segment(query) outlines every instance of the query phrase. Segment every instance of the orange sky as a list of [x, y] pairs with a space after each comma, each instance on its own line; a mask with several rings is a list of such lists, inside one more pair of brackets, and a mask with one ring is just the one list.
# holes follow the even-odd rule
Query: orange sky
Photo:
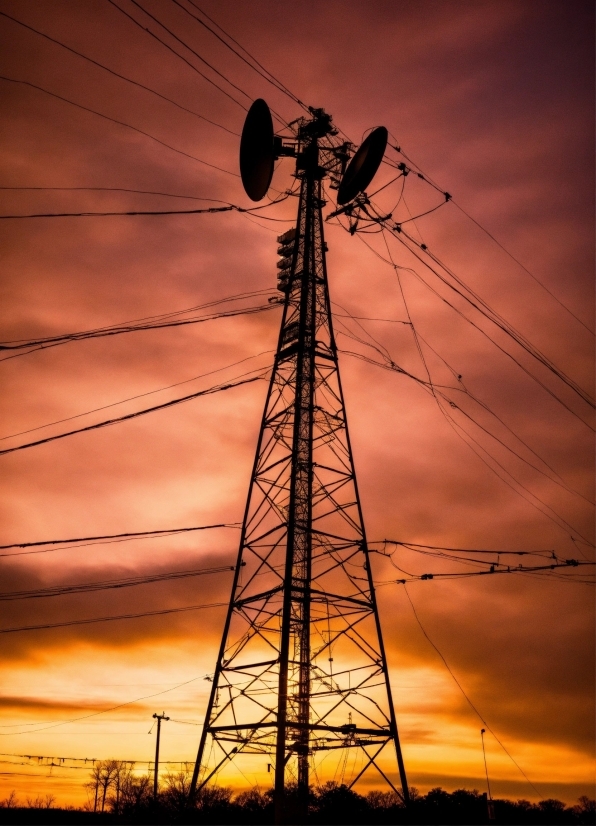
[[[496, 237], [593, 330], [593, 8], [588, 2], [339, 2], [287, 4], [204, 0], [204, 8], [308, 104], [325, 108], [356, 143], [369, 127], [385, 124], [417, 164]], [[593, 435], [584, 425], [406, 271], [402, 283], [416, 329], [434, 350], [424, 351], [435, 383], [453, 381], [444, 358], [470, 389], [583, 497], [570, 493], [522, 463], [460, 416], [458, 420], [522, 484], [573, 527], [554, 523], [489, 470], [449, 426], [432, 397], [412, 380], [343, 355], [339, 357], [368, 536], [469, 548], [554, 549], [560, 556], [593, 559], [593, 515]], [[201, 723], [223, 620], [222, 608], [150, 618], [4, 635], [1, 656], [0, 795], [54, 793], [60, 802], [82, 802], [86, 770], [32, 768], [19, 754], [151, 760], [155, 738], [148, 736], [152, 712], [165, 710], [173, 719]], [[2, 457], [1, 544], [241, 520], [266, 386], [257, 382], [120, 425]], [[274, 223], [237, 214], [2, 221], [2, 341], [81, 330], [191, 307], [238, 293], [275, 287], [275, 234], [292, 225], [295, 200], [266, 212], [287, 222]], [[502, 577], [413, 582], [408, 591], [423, 623], [477, 707], [541, 794], [568, 800], [593, 792], [593, 588], [547, 577]], [[280, 316], [276, 308], [269, 313], [70, 344], [1, 363], [3, 437], [189, 379], [256, 355], [245, 364], [68, 423], [80, 426], [170, 400], [271, 362]], [[146, 137], [28, 87], [0, 80], [3, 114], [1, 187], [115, 187], [192, 195], [250, 205], [237, 178], [184, 157]], [[378, 591], [408, 778], [417, 788], [484, 788], [479, 722], [420, 630], [401, 586], [387, 584]], [[149, 133], [178, 149], [237, 174], [238, 138], [108, 74], [5, 18], [0, 18], [0, 75], [29, 82]], [[423, 241], [486, 300], [589, 392], [593, 393], [593, 337], [451, 203], [416, 223]], [[98, 0], [24, 4], [2, 0], [1, 10], [239, 134], [245, 112], [109, 5]], [[3, 591], [219, 564], [234, 560], [237, 530], [220, 531], [2, 559]], [[231, 580], [224, 574], [83, 596], [1, 603], [0, 628], [227, 600]], [[353, 236], [328, 223], [330, 297], [355, 315], [402, 320], [407, 317], [395, 274], [361, 242], [386, 255], [380, 236]], [[289, 121], [302, 113], [167, 0], [142, 0], [144, 6], [250, 95], [263, 97]], [[0, 191], [0, 214], [189, 207], [195, 202], [128, 193]], [[494, 795], [536, 799], [536, 793], [490, 735], [486, 740]], [[408, 327], [381, 322], [362, 322], [406, 371], [425, 375]], [[194, 760], [200, 729], [174, 721], [163, 725], [163, 760]], [[454, 564], [399, 550], [393, 561], [410, 573], [454, 569]], [[436, 194], [412, 175], [407, 182], [406, 203], [415, 215], [438, 203]], [[468, 406], [482, 423], [531, 461], [540, 462], [489, 414]], [[589, 408], [545, 370], [540, 378], [588, 423]], [[221, 781], [238, 787], [272, 778], [259, 763], [245, 779], [231, 771]], [[392, 240], [395, 261], [437, 281]], [[279, 191], [292, 184], [290, 161], [281, 161], [272, 184]], [[1, 442], [5, 446], [68, 429], [64, 424]], [[380, 557], [374, 571], [380, 583], [400, 575]], [[65, 722], [149, 695], [156, 696], [86, 720]], [[150, 24], [129, 0], [116, 0], [123, 9]], [[387, 209], [400, 193], [395, 185], [387, 189]], [[340, 335], [340, 348], [358, 348]]]

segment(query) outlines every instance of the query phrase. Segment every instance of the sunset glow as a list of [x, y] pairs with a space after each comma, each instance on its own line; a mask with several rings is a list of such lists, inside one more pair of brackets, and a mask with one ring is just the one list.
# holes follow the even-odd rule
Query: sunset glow
[[[487, 789], [480, 731], [486, 727], [486, 756], [494, 796], [535, 800], [554, 797], [572, 804], [581, 795], [594, 796], [594, 567], [477, 577], [418, 579], [418, 575], [479, 571], [480, 564], [420, 553], [423, 547], [495, 550], [489, 561], [526, 566], [561, 560], [594, 561], [594, 415], [580, 396], [449, 289], [393, 235], [350, 233], [332, 219], [325, 224], [328, 273], [350, 433], [375, 581], [408, 780], [416, 789]], [[592, 3], [555, 0], [430, 0], [276, 3], [205, 0], [200, 6], [309, 106], [323, 107], [357, 146], [375, 125], [390, 129], [387, 160], [410, 164], [403, 190], [394, 167], [384, 164], [371, 186], [381, 207], [593, 398], [594, 392], [594, 57]], [[69, 342], [43, 351], [3, 350], [0, 451], [121, 416], [238, 379], [263, 374], [256, 381], [94, 431], [2, 455], [1, 545], [221, 524], [210, 530], [149, 537], [0, 550], [4, 593], [218, 566], [233, 566], [281, 313], [272, 302], [266, 310], [181, 326]], [[241, 104], [234, 103], [141, 29], [156, 25], [128, 0], [42, 3], [1, 0], [0, 90], [2, 101], [0, 215], [199, 209], [224, 202], [251, 208], [238, 177], [239, 135], [249, 101], [261, 96], [288, 122], [303, 114], [297, 105], [259, 76], [169, 0], [141, 0], [145, 7], [246, 93], [220, 82]], [[153, 713], [165, 711], [161, 750], [164, 771], [193, 767], [233, 578], [228, 571], [110, 590], [0, 601], [0, 631], [27, 626], [60, 625], [2, 634], [0, 713], [0, 797], [53, 794], [62, 805], [85, 803], [90, 760], [112, 758], [135, 761], [139, 773], [154, 765]], [[275, 294], [277, 236], [296, 223], [296, 197], [258, 212], [0, 220], [2, 259], [2, 343], [30, 340], [174, 313], [246, 293], [250, 296], [179, 317], [266, 305]], [[217, 782], [239, 789], [272, 786], [266, 755], [227, 765]], [[10, 16], [202, 116], [196, 117], [9, 20]], [[277, 161], [270, 198], [295, 185], [291, 159]], [[64, 622], [204, 605], [216, 607], [79, 625]], [[402, 372], [382, 369], [359, 357], [383, 361], [383, 347]], [[545, 552], [541, 557], [497, 556], [506, 550]], [[359, 767], [349, 757], [341, 779], [349, 781]], [[361, 792], [381, 786], [373, 774], [363, 777]], [[430, 384], [452, 394], [441, 405]], [[331, 189], [324, 215], [336, 209]], [[137, 27], [115, 5], [144, 23]]]

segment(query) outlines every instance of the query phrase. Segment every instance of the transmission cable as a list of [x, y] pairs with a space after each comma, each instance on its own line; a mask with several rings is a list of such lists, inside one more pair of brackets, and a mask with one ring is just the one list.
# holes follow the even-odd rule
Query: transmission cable
[[133, 538], [163, 535], [170, 535], [214, 529], [227, 528], [236, 528], [240, 527], [240, 523], [230, 523], [228, 522], [209, 525], [178, 528], [160, 529], [148, 531], [91, 536], [70, 538], [71, 539], [56, 539], [0, 545], [1, 550], [13, 548], [25, 548], [49, 545], [68, 544], [82, 542], [89, 542], [99, 540], [106, 540], [124, 538]]
[[[422, 358], [429, 378], [427, 382], [409, 373], [383, 354], [378, 348], [372, 347], [384, 358], [384, 362], [377, 362], [361, 354], [343, 351], [364, 361], [383, 368], [401, 373], [413, 379], [423, 386], [435, 399], [440, 411], [455, 432], [473, 451], [486, 466], [515, 492], [557, 525], [560, 529], [565, 530], [564, 526], [573, 531], [577, 530], [541, 499], [533, 493], [515, 477], [470, 434], [462, 428], [444, 408], [439, 399], [439, 395], [451, 405], [455, 405], [449, 398], [440, 392], [441, 385], [436, 385], [430, 376], [423, 354]], [[490, 464], [483, 457], [461, 434], [460, 429], [470, 439], [499, 467], [519, 486], [551, 512], [561, 522], [557, 521], [512, 485]], [[480, 427], [474, 419], [458, 407], [463, 414]], [[391, 259], [388, 263], [397, 271], [398, 267]], [[585, 499], [583, 495], [564, 486], [571, 492], [575, 493]], [[581, 533], [577, 532], [588, 544], [592, 545]], [[373, 346], [361, 340], [356, 339], [368, 346]], [[530, 465], [536, 470], [540, 470], [533, 465]], [[522, 461], [526, 461], [517, 454]], [[492, 437], [499, 441], [498, 437]], [[558, 484], [555, 480], [551, 480]]]
[[405, 584], [411, 581], [423, 580], [446, 579], [465, 579], [480, 576], [489, 576], [499, 574], [521, 574], [530, 572], [545, 571], [549, 571], [561, 568], [576, 568], [582, 566], [589, 566], [594, 567], [596, 563], [592, 562], [573, 560], [571, 559], [564, 562], [554, 563], [549, 565], [525, 567], [521, 565], [517, 567], [513, 567], [507, 566], [503, 563], [492, 563], [490, 570], [484, 570], [468, 572], [452, 572], [426, 573], [421, 575], [409, 574], [408, 580], [395, 580], [399, 584]]
[[[274, 75], [268, 70], [243, 46], [235, 39], [220, 25], [192, 0], [188, 0], [189, 4], [195, 8], [220, 30], [231, 41], [243, 51], [265, 74], [264, 76], [255, 66], [251, 66], [253, 70], [258, 72], [264, 79], [286, 95], [310, 114], [310, 108], [295, 95]], [[230, 49], [241, 59], [247, 62], [238, 52], [222, 40], [226, 46]], [[196, 19], [204, 26], [208, 28], [204, 22]], [[221, 39], [213, 30], [209, 29], [219, 39]]]
[[[40, 430], [75, 419], [138, 399], [180, 386], [187, 383], [193, 382], [210, 375], [224, 371], [252, 359], [275, 352], [271, 349], [245, 358], [238, 361], [179, 382], [142, 393], [77, 414], [68, 417], [4, 436], [0, 437], [0, 441]], [[260, 372], [256, 370], [241, 375], [249, 375], [253, 372]]]
[[[594, 428], [590, 423], [585, 420], [525, 366], [511, 353], [494, 340], [486, 331], [467, 316], [458, 308], [442, 295], [417, 272], [415, 270], [411, 270], [415, 277], [444, 303], [457, 313], [460, 317], [477, 330], [484, 336], [499, 350], [516, 364], [524, 372], [546, 391], [549, 395], [566, 409], [570, 413], [587, 427], [594, 432]], [[419, 256], [411, 248], [404, 244], [409, 251], [422, 263], [443, 281], [439, 273]], [[460, 292], [454, 287], [446, 282], [454, 291]], [[359, 235], [363, 243], [365, 243], [363, 238]], [[391, 266], [395, 266], [388, 262]]]
[[75, 341], [82, 341], [127, 333], [183, 326], [243, 315], [252, 315], [272, 310], [276, 308], [279, 304], [271, 302], [266, 304], [208, 314], [192, 318], [148, 323], [131, 324], [124, 326], [115, 326], [53, 336], [44, 337], [16, 343], [8, 342], [0, 342], [0, 351], [30, 349], [30, 348], [43, 349]]
[[436, 645], [431, 639], [424, 628], [412, 601], [406, 585], [404, 585], [404, 590], [407, 598], [411, 606], [416, 620], [424, 636], [439, 656], [464, 697], [474, 712], [495, 738], [503, 750], [541, 799], [544, 799], [538, 790], [529, 779], [523, 770], [515, 760], [475, 706], [470, 699], [463, 688], [443, 655]]
[[236, 177], [241, 177], [236, 173], [232, 172], [216, 165], [205, 161], [195, 156], [174, 147], [147, 132], [120, 120], [111, 117], [59, 95], [31, 82], [7, 77], [0, 74], [0, 80], [30, 87], [85, 111], [96, 115], [104, 119], [116, 124], [132, 130], [185, 157], [209, 167]]
[[88, 187], [76, 186], [68, 187], [62, 186], [58, 187], [24, 186], [0, 186], [0, 191], [62, 191], [119, 192], [135, 194], [142, 194], [197, 201], [202, 201], [230, 205], [229, 202], [216, 199], [190, 195], [148, 190], [142, 190], [119, 187]]
[[[227, 206], [192, 209], [146, 210], [124, 210], [85, 212], [45, 213], [23, 214], [8, 214], [0, 215], [0, 219], [70, 218], [78, 218], [128, 216], [158, 216], [181, 215], [213, 214], [227, 212], [252, 213], [261, 209], [268, 209], [280, 200], [258, 207], [244, 208], [231, 204]], [[284, 223], [294, 219], [278, 219], [260, 215], [259, 217], [265, 220], [271, 220]]]
[[[380, 224], [383, 232], [387, 230], [399, 240], [402, 245], [444, 283], [447, 287], [455, 292], [475, 309], [510, 337], [531, 356], [538, 361], [577, 394], [589, 405], [594, 408], [594, 401], [575, 381], [571, 379], [500, 315], [495, 311], [457, 275], [428, 250], [427, 245], [417, 241], [397, 224], [393, 227], [387, 224], [387, 217], [379, 213], [372, 205], [375, 215], [370, 215], [365, 204], [360, 204], [371, 222]], [[556, 399], [589, 427], [587, 423], [570, 408], [532, 373], [525, 368], [513, 355], [503, 348], [483, 330], [462, 314], [467, 321], [475, 326], [499, 349], [507, 355]], [[460, 285], [460, 289], [451, 283], [405, 242], [404, 238], [428, 256], [441, 267]], [[462, 289], [468, 291], [476, 301], [472, 300]], [[453, 305], [441, 296], [442, 300], [454, 309]], [[357, 231], [354, 226], [349, 231]]]
[[[512, 260], [520, 267], [537, 283], [564, 309], [589, 332], [593, 335], [596, 334], [577, 316], [535, 275], [517, 258], [490, 232], [478, 221], [473, 217], [451, 196], [449, 200], [471, 221], [495, 243]], [[445, 195], [448, 194], [425, 173], [418, 166], [403, 150], [394, 135], [390, 135], [395, 142], [395, 145], [389, 145], [416, 168], [418, 177], [425, 181], [438, 191]]]
[[[176, 0], [171, 1], [188, 15], [202, 26], [214, 36], [227, 48], [254, 71], [279, 91], [288, 96], [309, 112], [308, 108], [296, 98], [284, 87], [269, 76], [252, 64], [202, 20], [191, 12]], [[283, 125], [288, 126], [287, 122], [280, 114], [270, 107], [270, 110]], [[191, 2], [192, 5], [204, 14], [195, 4]]]
[[7, 592], [0, 592], [0, 602], [5, 601], [44, 598], [125, 588], [148, 584], [189, 578], [232, 571], [236, 569], [234, 565], [208, 567], [207, 568], [168, 572], [87, 583], [70, 585], [61, 585], [35, 589]]
[[160, 616], [170, 614], [227, 606], [227, 602], [212, 603], [149, 611], [145, 612], [116, 615], [58, 622], [24, 626], [18, 626], [0, 629], [0, 634], [5, 634], [26, 631], [51, 629], [83, 625], [112, 621], [134, 619], [153, 616]]
[[[383, 217], [377, 216], [383, 227], [395, 237], [420, 261], [448, 287], [459, 295], [475, 309], [505, 333], [529, 354], [549, 370], [593, 408], [596, 407], [593, 400], [575, 381], [570, 378], [547, 357], [498, 313], [458, 276], [436, 256], [430, 252], [425, 244], [417, 242], [414, 238], [402, 230], [399, 223], [395, 227], [387, 226]], [[474, 300], [452, 284], [443, 276], [432, 267], [404, 241], [404, 237], [429, 257], [456, 281], [460, 287], [470, 293]]]
[[148, 408], [116, 418], [107, 420], [88, 426], [13, 447], [0, 450], [0, 455], [4, 455], [61, 439], [80, 433], [87, 432], [132, 419], [160, 410], [168, 408], [199, 397], [223, 391], [263, 379], [269, 371], [268, 367], [266, 371], [262, 371], [259, 375], [224, 384], [217, 385], [207, 389]]
[[232, 135], [239, 137], [239, 134], [193, 110], [189, 109], [157, 91], [143, 84], [123, 75], [67, 45], [64, 43], [4, 12], [0, 11], [0, 15], [7, 18], [21, 26], [57, 45], [77, 56], [106, 71], [114, 76], [123, 80], [156, 96], [180, 109], [225, 131]]
[[[179, 37], [157, 18], [138, 3], [137, 0], [130, 0], [130, 2], [140, 10], [179, 43], [204, 64], [233, 88], [248, 99], [251, 100], [250, 96], [245, 91], [230, 80], [221, 72], [204, 58], [183, 40]], [[221, 87], [215, 86], [222, 91]], [[236, 100], [239, 105], [243, 105]], [[207, 78], [204, 74], [203, 77]]]
[[[35, 733], [68, 724], [77, 722], [105, 714], [136, 703], [145, 700], [171, 692], [204, 678], [201, 676], [197, 676], [167, 689], [148, 695], [143, 696], [108, 708], [75, 718], [70, 719], [57, 722], [53, 722], [40, 728], [26, 730], [19, 732], [0, 732], [0, 736], [11, 736], [23, 734]], [[36, 725], [34, 724], [20, 724], [23, 725]]]
[[143, 31], [155, 39], [159, 43], [181, 60], [196, 73], [245, 111], [249, 110], [233, 96], [206, 75], [152, 31], [144, 26], [127, 12], [112, 0], [107, 0], [111, 5], [129, 19], [133, 23]]

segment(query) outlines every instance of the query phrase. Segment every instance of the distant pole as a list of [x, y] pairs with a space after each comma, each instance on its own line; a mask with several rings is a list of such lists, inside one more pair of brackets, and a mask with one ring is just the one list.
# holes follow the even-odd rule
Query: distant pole
[[157, 800], [158, 788], [159, 755], [160, 743], [161, 721], [171, 719], [165, 715], [163, 711], [161, 716], [154, 712], [153, 716], [157, 721], [156, 748], [154, 770], [154, 800]]
[[483, 754], [487, 784], [488, 794], [487, 804], [488, 816], [489, 820], [495, 820], [494, 807], [490, 786], [487, 764], [484, 739], [485, 729], [481, 728], [481, 735]]

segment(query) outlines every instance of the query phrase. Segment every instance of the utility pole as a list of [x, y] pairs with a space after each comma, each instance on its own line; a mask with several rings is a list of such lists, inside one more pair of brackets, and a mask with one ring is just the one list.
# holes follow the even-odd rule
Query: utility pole
[[[311, 116], [294, 121], [292, 137], [277, 140], [277, 156], [294, 157], [299, 188], [297, 226], [278, 237], [278, 288], [283, 296], [283, 316], [250, 483], [232, 592], [191, 784], [191, 797], [233, 763], [256, 769], [274, 767], [275, 823], [306, 823], [308, 815], [310, 776], [322, 783], [321, 770], [331, 777], [352, 753], [356, 768], [347, 782], [351, 789], [365, 773], [387, 784], [407, 805], [409, 794], [398, 732], [345, 410], [328, 288], [322, 210], [325, 203], [324, 179], [329, 176], [336, 185], [345, 168], [346, 148], [323, 109], [310, 109]], [[255, 129], [254, 170], [260, 173], [261, 132]]]
[[157, 800], [158, 788], [159, 755], [160, 743], [161, 721], [171, 719], [165, 715], [165, 711], [160, 715], [154, 712], [153, 716], [157, 721], [156, 746], [154, 770], [154, 800]]
[[481, 736], [485, 771], [487, 783], [488, 795], [484, 794], [487, 798], [487, 811], [489, 822], [495, 819], [494, 803], [492, 799], [486, 756], [484, 738], [485, 730], [483, 727], [480, 732]]

